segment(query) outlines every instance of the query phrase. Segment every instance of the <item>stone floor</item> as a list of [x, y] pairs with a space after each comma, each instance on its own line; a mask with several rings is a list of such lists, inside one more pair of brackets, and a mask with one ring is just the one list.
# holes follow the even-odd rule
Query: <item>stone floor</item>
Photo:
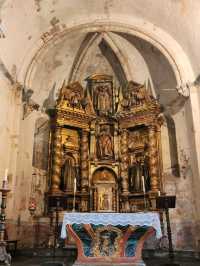
[[[74, 257], [62, 258], [64, 257], [56, 257], [55, 259], [48, 257], [40, 257], [36, 256], [32, 257], [22, 257], [18, 256], [18, 257], [13, 258], [12, 262], [12, 266], [45, 266], [45, 262], [63, 262], [65, 266], [71, 266], [73, 263], [75, 259]], [[200, 259], [190, 258], [186, 258], [188, 257], [184, 258], [180, 258], [175, 260], [176, 263], [181, 266], [200, 266]], [[146, 265], [149, 266], [159, 266], [167, 264], [168, 266], [171, 265], [167, 259], [168, 258], [157, 258], [151, 259], [147, 258], [149, 259], [145, 259]]]
[[[74, 248], [58, 249], [54, 250], [48, 249], [33, 249], [35, 250], [28, 249], [18, 250], [14, 254], [11, 250], [12, 260], [12, 266], [58, 266], [59, 264], [56, 265], [55, 263], [51, 265], [50, 262], [58, 262], [63, 263], [64, 266], [72, 266], [77, 256], [77, 251], [75, 247]], [[175, 255], [175, 259], [174, 264], [170, 264], [168, 257], [168, 252], [165, 250], [144, 250], [143, 255], [144, 260], [147, 266], [168, 266], [172, 265], [183, 266], [200, 266], [200, 253], [176, 251]], [[48, 264], [44, 265], [49, 261], [49, 265]], [[0, 265], [3, 265], [0, 261]], [[52, 255], [56, 255], [55, 257]]]

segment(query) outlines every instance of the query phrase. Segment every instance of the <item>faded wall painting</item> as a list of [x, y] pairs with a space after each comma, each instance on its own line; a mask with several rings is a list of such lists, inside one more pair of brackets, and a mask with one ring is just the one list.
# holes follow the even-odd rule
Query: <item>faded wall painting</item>
[[48, 166], [48, 162], [49, 138], [49, 134], [50, 130], [49, 125], [49, 120], [48, 120], [45, 118], [40, 118], [36, 121], [35, 126], [34, 139], [33, 158], [33, 167], [38, 168], [36, 169], [46, 170], [47, 172]]

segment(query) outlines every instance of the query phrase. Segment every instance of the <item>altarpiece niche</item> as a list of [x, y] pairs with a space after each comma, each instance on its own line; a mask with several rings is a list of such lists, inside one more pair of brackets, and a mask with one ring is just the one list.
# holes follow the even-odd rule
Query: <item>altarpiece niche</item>
[[[76, 211], [119, 212], [129, 212], [144, 209], [144, 193], [149, 201], [157, 196], [158, 192], [162, 190], [160, 146], [160, 128], [161, 124], [159, 104], [151, 95], [144, 85], [130, 81], [126, 88], [114, 89], [112, 76], [101, 74], [94, 74], [86, 79], [87, 84], [84, 89], [79, 82], [62, 86], [55, 109], [51, 114], [51, 135], [49, 169], [50, 186], [47, 198], [50, 208], [53, 197], [61, 197], [61, 207], [65, 210], [71, 210], [75, 194]], [[151, 203], [148, 208], [152, 208]]]

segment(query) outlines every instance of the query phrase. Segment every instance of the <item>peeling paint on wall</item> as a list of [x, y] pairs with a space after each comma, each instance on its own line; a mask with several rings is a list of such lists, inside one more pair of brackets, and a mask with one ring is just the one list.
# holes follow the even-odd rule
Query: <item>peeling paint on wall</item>
[[180, 168], [181, 174], [183, 177], [184, 178], [191, 177], [192, 175], [192, 169], [190, 163], [190, 159], [189, 157], [184, 150], [185, 149], [181, 149], [180, 152], [180, 156], [181, 166]]
[[59, 1], [60, 0], [53, 0], [52, 3], [52, 5], [56, 5]]
[[45, 43], [54, 36], [61, 31], [62, 28], [61, 27], [59, 24], [60, 20], [56, 17], [53, 17], [50, 21], [51, 29], [50, 27], [49, 31], [47, 31], [42, 34], [41, 38], [44, 42]]
[[107, 15], [108, 17], [110, 13], [110, 9], [113, 5], [113, 1], [111, 0], [106, 0], [104, 6], [104, 10]]
[[39, 12], [41, 9], [41, 1], [43, 0], [34, 0], [35, 2], [35, 3], [37, 10], [35, 11]]
[[5, 38], [5, 35], [1, 26], [1, 19], [0, 22], [0, 39], [3, 38]]
[[14, 84], [14, 81], [12, 75], [10, 74], [2, 60], [0, 58], [0, 70], [10, 82], [12, 84]]
[[53, 27], [54, 26], [60, 22], [58, 18], [57, 17], [53, 17], [50, 21], [50, 23]]

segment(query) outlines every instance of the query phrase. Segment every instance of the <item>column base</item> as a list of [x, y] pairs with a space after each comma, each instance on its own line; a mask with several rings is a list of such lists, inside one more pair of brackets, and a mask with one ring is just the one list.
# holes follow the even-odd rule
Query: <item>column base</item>
[[65, 193], [59, 189], [53, 188], [51, 188], [48, 192], [49, 195], [59, 195], [57, 196], [62, 195]]

